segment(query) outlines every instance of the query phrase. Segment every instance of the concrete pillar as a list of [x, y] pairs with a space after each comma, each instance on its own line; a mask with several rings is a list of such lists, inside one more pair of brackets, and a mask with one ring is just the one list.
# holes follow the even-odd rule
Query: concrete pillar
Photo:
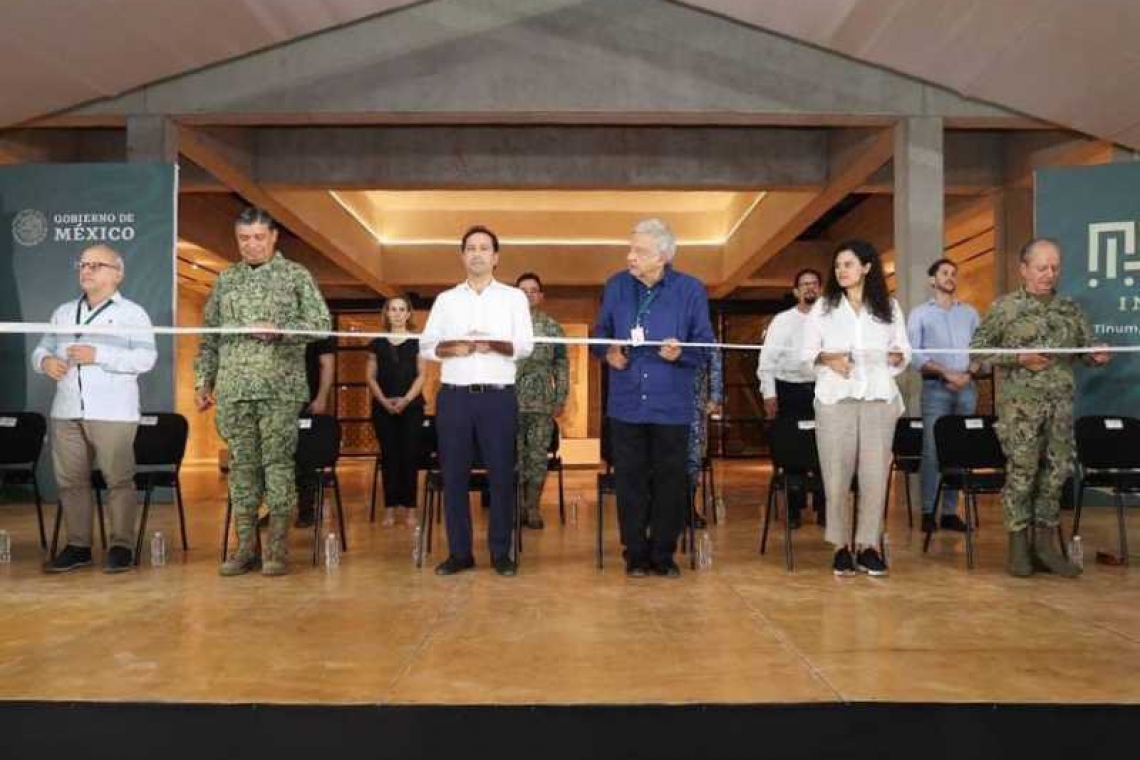
[[141, 115], [132, 115], [127, 118], [127, 161], [132, 162], [142, 162], [177, 163], [179, 154], [177, 125], [170, 119], [163, 116]]
[[896, 261], [897, 298], [906, 313], [929, 297], [927, 267], [944, 254], [944, 163], [942, 118], [933, 117], [916, 117], [901, 120], [895, 127], [894, 174], [894, 242]]
[[[906, 314], [929, 297], [927, 268], [944, 254], [944, 159], [942, 118], [918, 117], [900, 120], [896, 126], [893, 158], [894, 208], [893, 222], [894, 234], [896, 297]], [[907, 372], [898, 377], [909, 417], [920, 415], [920, 385], [917, 373]]]

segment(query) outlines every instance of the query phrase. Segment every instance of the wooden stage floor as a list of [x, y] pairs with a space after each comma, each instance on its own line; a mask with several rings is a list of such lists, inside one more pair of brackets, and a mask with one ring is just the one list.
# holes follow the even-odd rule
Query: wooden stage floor
[[[0, 525], [13, 534], [13, 563], [0, 568], [0, 699], [249, 703], [408, 704], [606, 704], [906, 702], [1140, 703], [1140, 572], [1091, 564], [1076, 582], [1044, 576], [1015, 580], [1003, 571], [1005, 543], [995, 502], [983, 502], [978, 569], [966, 571], [961, 535], [937, 534], [930, 556], [921, 555], [921, 534], [907, 530], [904, 509], [894, 507], [890, 519], [892, 577], [835, 579], [820, 529], [810, 522], [796, 534], [797, 571], [784, 572], [779, 532], [766, 557], [756, 555], [758, 510], [769, 472], [756, 462], [721, 462], [717, 470], [728, 504], [728, 521], [713, 529], [714, 568], [671, 579], [626, 579], [622, 570], [611, 501], [608, 506], [607, 567], [599, 572], [593, 564], [593, 471], [567, 472], [567, 494], [582, 495], [580, 524], [559, 528], [554, 488], [547, 488], [547, 530], [527, 533], [521, 573], [514, 580], [496, 577], [480, 545], [477, 571], [446, 579], [413, 567], [409, 530], [367, 523], [368, 465], [341, 465], [350, 522], [350, 551], [332, 574], [309, 565], [310, 533], [293, 532], [290, 576], [219, 578], [218, 544], [225, 485], [213, 469], [190, 469], [185, 476], [192, 550], [186, 556], [172, 546], [178, 525], [172, 505], [158, 505], [150, 523], [172, 540], [170, 565], [112, 577], [91, 568], [56, 577], [41, 574], [33, 508], [23, 504], [0, 504]], [[1086, 556], [1115, 545], [1114, 522], [1109, 510], [1089, 510], [1085, 532]]]

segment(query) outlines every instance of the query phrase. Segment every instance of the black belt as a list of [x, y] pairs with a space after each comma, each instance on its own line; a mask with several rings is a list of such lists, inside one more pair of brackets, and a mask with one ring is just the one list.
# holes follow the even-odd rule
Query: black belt
[[446, 390], [453, 390], [474, 393], [482, 393], [496, 391], [512, 390], [514, 386], [501, 384], [482, 384], [458, 385], [443, 383], [442, 388]]
[[797, 382], [780, 380], [778, 377], [776, 380], [777, 383], [789, 386], [805, 388], [810, 387], [814, 388], [815, 384], [815, 381], [811, 381]]

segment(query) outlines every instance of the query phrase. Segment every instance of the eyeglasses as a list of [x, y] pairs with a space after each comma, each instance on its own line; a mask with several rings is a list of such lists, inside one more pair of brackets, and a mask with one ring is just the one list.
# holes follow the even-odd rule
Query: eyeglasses
[[108, 263], [92, 261], [77, 261], [73, 264], [76, 271], [84, 271], [88, 270], [96, 272], [104, 268], [114, 270], [118, 270], [120, 269], [119, 265]]

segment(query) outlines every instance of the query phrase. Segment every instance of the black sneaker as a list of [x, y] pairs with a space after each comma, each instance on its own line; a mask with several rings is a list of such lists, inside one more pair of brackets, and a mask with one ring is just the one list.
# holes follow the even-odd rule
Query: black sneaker
[[653, 574], [659, 576], [673, 578], [679, 578], [681, 574], [680, 568], [672, 558], [653, 562], [652, 567]]
[[44, 571], [48, 573], [63, 573], [92, 565], [92, 557], [90, 548], [67, 545], [56, 557], [45, 564]]
[[922, 516], [921, 529], [923, 533], [932, 533], [937, 532], [938, 528], [936, 521], [933, 514], [923, 514]]
[[440, 563], [435, 569], [435, 574], [442, 576], [452, 575], [461, 572], [475, 568], [475, 563], [473, 557], [462, 559], [450, 554], [447, 559]]
[[517, 571], [517, 563], [508, 555], [504, 554], [497, 557], [492, 558], [492, 565], [496, 573], [505, 577], [512, 577], [516, 575]]
[[858, 553], [856, 561], [856, 566], [859, 571], [864, 572], [873, 577], [880, 577], [887, 576], [889, 571], [886, 563], [875, 549], [871, 548], [866, 548]]
[[112, 574], [121, 573], [131, 570], [133, 565], [133, 555], [130, 549], [120, 546], [112, 546], [106, 557], [103, 569], [105, 573]]
[[833, 572], [836, 577], [850, 577], [856, 575], [855, 563], [849, 549], [842, 547], [835, 553], [833, 563]]
[[956, 514], [945, 515], [940, 518], [940, 528], [958, 532], [967, 532], [968, 527], [964, 521]]

